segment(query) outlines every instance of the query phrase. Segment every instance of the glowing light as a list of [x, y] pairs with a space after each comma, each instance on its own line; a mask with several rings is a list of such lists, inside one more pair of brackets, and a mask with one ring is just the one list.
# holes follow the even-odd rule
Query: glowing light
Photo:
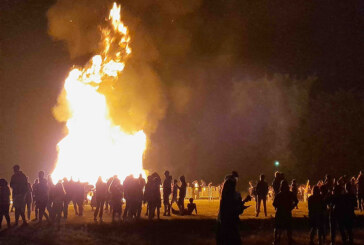
[[113, 124], [110, 118], [105, 96], [98, 91], [99, 86], [105, 79], [109, 81], [119, 76], [125, 65], [125, 61], [131, 50], [128, 45], [130, 40], [127, 27], [120, 20], [120, 7], [115, 2], [110, 12], [109, 21], [110, 27], [101, 30], [103, 49], [100, 55], [95, 55], [85, 67], [81, 69], [76, 68], [71, 70], [65, 82], [64, 87], [68, 108], [71, 114], [66, 124], [69, 134], [58, 143], [58, 157], [55, 169], [52, 174], [52, 178], [57, 181], [65, 177], [84, 182], [95, 183], [99, 175], [105, 180], [115, 174], [122, 179], [131, 174], [137, 177], [140, 173], [144, 175], [144, 171], [142, 166], [143, 154], [146, 147], [146, 137], [143, 131], [132, 134], [124, 133], [120, 127]]
[[274, 163], [277, 168], [280, 164], [279, 161], [275, 161], [275, 163]]

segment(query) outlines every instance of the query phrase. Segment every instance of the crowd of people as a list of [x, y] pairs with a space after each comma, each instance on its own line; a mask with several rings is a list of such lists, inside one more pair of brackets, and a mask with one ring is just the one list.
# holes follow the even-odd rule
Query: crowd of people
[[[15, 212], [15, 226], [17, 226], [21, 217], [23, 226], [30, 220], [32, 210], [35, 214], [33, 221], [43, 222], [43, 218], [49, 222], [59, 226], [62, 218], [67, 219], [69, 206], [72, 201], [75, 214], [82, 217], [84, 211], [85, 193], [90, 191], [94, 193], [91, 202], [95, 222], [103, 222], [103, 214], [105, 210], [111, 214], [112, 222], [137, 219], [141, 217], [142, 207], [144, 203], [147, 207], [145, 215], [150, 219], [159, 218], [163, 200], [163, 216], [197, 214], [197, 208], [193, 198], [189, 198], [189, 203], [185, 209], [185, 202], [188, 185], [184, 176], [180, 176], [178, 180], [172, 178], [169, 171], [165, 171], [163, 180], [156, 172], [148, 176], [146, 181], [141, 175], [137, 178], [128, 175], [123, 182], [116, 175], [104, 182], [100, 176], [95, 186], [87, 185], [77, 181], [64, 179], [54, 184], [50, 175], [46, 177], [44, 172], [40, 171], [36, 180], [31, 184], [25, 175], [17, 164], [13, 168], [14, 173], [9, 184], [5, 179], [0, 179], [0, 226], [4, 217], [10, 229], [10, 219], [9, 212], [11, 195]], [[274, 244], [280, 244], [282, 232], [287, 231], [288, 242], [292, 245], [292, 210], [298, 208], [299, 198], [299, 187], [294, 179], [290, 184], [283, 173], [276, 172], [271, 186], [266, 182], [265, 174], [261, 175], [256, 185], [250, 188], [250, 194], [243, 200], [236, 188], [239, 177], [238, 172], [234, 171], [226, 176], [222, 185], [218, 221], [217, 244], [240, 244], [239, 217], [247, 207], [245, 203], [254, 198], [256, 202], [256, 217], [260, 214], [261, 204], [263, 204], [264, 213], [267, 217], [267, 198], [272, 198], [275, 214]], [[329, 175], [312, 187], [307, 182], [305, 189], [307, 193], [308, 211], [311, 230], [309, 235], [312, 245], [317, 232], [319, 244], [324, 244], [328, 235], [333, 245], [335, 241], [338, 226], [343, 242], [353, 244], [354, 209], [364, 210], [364, 176], [361, 171], [358, 176], [350, 178], [343, 176], [336, 179]], [[177, 210], [172, 207], [173, 203], [177, 204]], [[270, 195], [270, 189], [274, 190]]]
[[[310, 230], [310, 244], [314, 244], [314, 238], [316, 233], [318, 235], [318, 244], [325, 244], [327, 236], [329, 235], [331, 244], [335, 244], [337, 227], [338, 227], [344, 244], [353, 244], [353, 228], [355, 216], [354, 209], [358, 209], [363, 213], [364, 205], [364, 176], [361, 170], [357, 177], [348, 178], [346, 175], [336, 179], [329, 175], [312, 187], [312, 192], [308, 182], [306, 185]], [[243, 204], [251, 199], [250, 195], [244, 200], [242, 200], [240, 193], [236, 191], [236, 184], [238, 180], [238, 174], [235, 172], [227, 176], [223, 185], [218, 218], [218, 223], [217, 242], [222, 245], [241, 244], [238, 224], [240, 220], [239, 217], [243, 212], [246, 206]], [[292, 180], [291, 186], [283, 173], [277, 172], [276, 171], [272, 185], [273, 193], [272, 198], [274, 207], [276, 212], [275, 215], [274, 244], [280, 244], [281, 236], [283, 231], [287, 231], [288, 243], [293, 244], [292, 233], [292, 210], [298, 207], [298, 187], [296, 180]], [[265, 176], [262, 174], [257, 184], [250, 192], [256, 200], [256, 216], [259, 217], [261, 202], [263, 205], [265, 216], [267, 216], [266, 202], [269, 194], [269, 185], [265, 180]]]
[[[67, 219], [69, 207], [72, 201], [75, 215], [82, 216], [87, 192], [91, 191], [94, 193], [91, 200], [91, 206], [94, 210], [94, 220], [103, 222], [103, 214], [105, 210], [111, 214], [112, 222], [128, 219], [136, 219], [140, 218], [143, 204], [147, 206], [146, 216], [152, 220], [155, 216], [160, 220], [160, 211], [162, 204], [162, 200], [160, 188], [162, 185], [162, 192], [164, 209], [163, 216], [170, 216], [172, 213], [176, 215], [191, 215], [194, 210], [197, 215], [197, 208], [192, 198], [189, 198], [189, 203], [186, 210], [184, 202], [186, 195], [187, 184], [184, 176], [179, 177], [180, 185], [177, 180], [172, 178], [168, 171], [165, 171], [163, 183], [160, 176], [156, 172], [148, 176], [147, 181], [140, 175], [137, 179], [131, 175], [127, 176], [123, 182], [116, 176], [111, 177], [105, 183], [100, 176], [94, 187], [77, 181], [69, 180], [65, 178], [54, 185], [50, 175], [45, 178], [45, 174], [42, 170], [38, 173], [38, 177], [33, 184], [30, 184], [27, 177], [20, 169], [20, 165], [15, 165], [13, 168], [14, 173], [11, 178], [10, 187], [5, 179], [0, 179], [0, 228], [4, 216], [9, 228], [11, 227], [9, 214], [10, 202], [10, 198], [12, 195], [13, 204], [12, 209], [15, 208], [15, 226], [17, 226], [21, 217], [23, 225], [27, 225], [33, 209], [36, 217], [32, 220], [42, 224], [43, 219], [59, 226], [62, 218]], [[172, 203], [176, 203], [178, 208], [176, 210], [172, 208]], [[125, 209], [122, 208], [125, 202]]]

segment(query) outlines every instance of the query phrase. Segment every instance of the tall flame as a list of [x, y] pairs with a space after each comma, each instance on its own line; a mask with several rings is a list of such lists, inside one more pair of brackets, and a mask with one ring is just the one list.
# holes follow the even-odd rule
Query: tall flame
[[131, 173], [135, 176], [141, 173], [144, 174], [142, 163], [143, 154], [146, 147], [146, 137], [143, 131], [132, 134], [124, 133], [120, 127], [113, 124], [110, 118], [105, 96], [98, 92], [99, 85], [104, 81], [114, 81], [123, 70], [125, 66], [125, 60], [132, 53], [129, 44], [130, 40], [127, 27], [120, 21], [120, 7], [115, 2], [109, 16], [108, 27], [101, 29], [102, 37], [102, 49], [100, 54], [94, 56], [84, 68], [71, 70], [65, 81], [64, 88], [68, 109], [71, 113], [66, 125], [69, 134], [58, 143], [58, 157], [55, 169], [52, 174], [53, 180], [59, 180], [65, 177], [90, 183], [94, 183], [100, 175], [104, 179], [116, 175], [122, 179]]

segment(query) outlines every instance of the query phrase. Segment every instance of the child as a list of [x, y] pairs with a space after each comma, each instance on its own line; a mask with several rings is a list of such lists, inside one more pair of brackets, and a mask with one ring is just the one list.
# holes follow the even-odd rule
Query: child
[[6, 220], [8, 228], [10, 228], [10, 218], [9, 214], [10, 200], [10, 190], [8, 186], [8, 184], [5, 179], [0, 179], [0, 230], [1, 228], [2, 221], [4, 215]]

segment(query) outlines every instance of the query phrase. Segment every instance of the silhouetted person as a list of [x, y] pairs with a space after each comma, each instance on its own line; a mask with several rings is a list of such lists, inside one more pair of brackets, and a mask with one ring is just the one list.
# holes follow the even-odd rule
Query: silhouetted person
[[265, 177], [263, 174], [260, 176], [260, 180], [258, 183], [256, 187], [257, 201], [256, 213], [256, 217], [258, 217], [260, 212], [260, 207], [262, 201], [263, 203], [265, 217], [267, 217], [266, 201], [268, 193], [268, 185], [266, 181], [265, 182]]
[[159, 177], [154, 177], [152, 181], [151, 190], [150, 189], [149, 208], [149, 219], [153, 219], [155, 215], [155, 211], [157, 211], [157, 218], [160, 219], [161, 198], [160, 187], [160, 179], [157, 178]]
[[113, 208], [112, 209], [112, 222], [115, 222], [115, 216], [117, 216], [119, 220], [120, 221], [121, 221], [122, 207], [123, 190], [123, 186], [121, 184], [119, 179], [117, 178], [113, 178], [113, 182], [111, 184], [109, 188], [109, 192], [111, 195], [111, 204]]
[[313, 195], [308, 198], [308, 199], [309, 221], [311, 230], [310, 233], [310, 244], [313, 244], [314, 237], [316, 232], [318, 233], [318, 237], [319, 243], [320, 245], [324, 243], [325, 243], [324, 226], [324, 220], [325, 202], [322, 195], [320, 193], [320, 189], [318, 186], [314, 186], [313, 191]]
[[164, 176], [165, 174], [165, 179], [163, 183], [163, 196], [164, 212], [163, 216], [170, 216], [171, 206], [169, 199], [170, 195], [172, 191], [172, 176], [169, 175], [169, 171], [165, 171]]
[[[354, 219], [355, 217], [354, 210], [357, 204], [356, 202], [356, 198], [353, 194], [347, 193], [340, 185], [336, 185], [334, 189], [334, 194], [330, 197], [329, 201], [332, 211], [330, 217], [331, 239], [331, 243], [335, 245], [336, 233], [336, 229], [338, 224], [343, 243], [346, 244], [348, 237], [349, 239], [349, 244], [353, 244], [353, 235], [352, 231]], [[348, 190], [350, 187], [350, 185], [347, 185]]]
[[29, 178], [27, 177], [28, 190], [26, 194], [25, 200], [27, 213], [27, 219], [30, 220], [32, 208], [32, 201], [33, 203], [32, 196], [32, 187], [30, 183], [29, 182]]
[[145, 189], [143, 198], [143, 202], [147, 204], [146, 213], [145, 215], [148, 216], [149, 214], [149, 202], [151, 198], [152, 193], [151, 195], [152, 190], [153, 180], [151, 175], [150, 174], [147, 178], [147, 182], [145, 186]]
[[83, 216], [83, 207], [85, 191], [84, 185], [79, 181], [77, 182], [75, 182], [75, 186], [74, 201], [76, 202], [78, 210], [78, 214], [79, 216]]
[[143, 191], [145, 187], [146, 183], [145, 179], [143, 178], [141, 174], [140, 174], [137, 183], [138, 181], [137, 196], [136, 204], [137, 208], [137, 218], [140, 218], [141, 213], [142, 209], [143, 197], [144, 194]]
[[288, 243], [292, 245], [292, 212], [293, 208], [297, 206], [298, 202], [297, 197], [289, 190], [289, 186], [287, 180], [282, 180], [281, 184], [280, 191], [276, 196], [272, 205], [276, 208], [275, 223], [274, 240], [274, 244], [280, 244], [281, 235], [283, 230], [287, 230]]
[[39, 182], [39, 180], [37, 179], [35, 179], [33, 184], [32, 187], [32, 195], [33, 205], [32, 203], [35, 213], [35, 218], [32, 220], [34, 221], [38, 220], [39, 216], [39, 209], [36, 203], [35, 194], [37, 191], [38, 186]]
[[360, 211], [363, 211], [364, 209], [364, 175], [362, 171], [361, 170], [357, 178], [357, 194], [359, 203], [359, 207]]
[[124, 193], [124, 198], [126, 202], [126, 203], [123, 216], [124, 221], [127, 217], [131, 217], [131, 211], [133, 208], [133, 195], [132, 191], [133, 179], [134, 179], [132, 175], [130, 175], [126, 177], [123, 183]]
[[50, 220], [53, 222], [54, 218], [55, 218], [54, 213], [52, 207], [53, 209], [54, 194], [55, 189], [54, 191], [55, 184], [54, 186], [53, 181], [50, 174], [47, 178], [48, 188], [48, 200], [47, 207], [46, 207], [48, 211]]
[[185, 179], [185, 177], [183, 176], [180, 177], [181, 184], [182, 185], [178, 187], [179, 191], [179, 195], [178, 204], [177, 202], [181, 215], [183, 215], [184, 205], [184, 200], [186, 196], [186, 191], [187, 185]]
[[275, 173], [274, 181], [273, 179], [272, 185], [274, 193], [273, 192], [274, 196], [275, 197], [279, 192], [280, 190], [281, 180], [282, 182], [281, 175], [277, 170]]
[[63, 185], [61, 182], [58, 182], [54, 187], [54, 192], [52, 208], [54, 215], [54, 220], [58, 227], [60, 226], [60, 222], [64, 208], [64, 203], [66, 195]]
[[10, 206], [10, 189], [8, 186], [8, 184], [5, 179], [0, 179], [0, 229], [1, 229], [3, 217], [5, 217], [7, 224], [8, 228], [10, 228], [11, 227], [10, 222], [9, 210]]
[[99, 177], [96, 184], [96, 190], [95, 194], [96, 202], [96, 208], [94, 214], [94, 221], [97, 221], [97, 216], [99, 216], [99, 219], [101, 223], [103, 220], [103, 214], [104, 206], [106, 199], [108, 195], [108, 188], [107, 183], [103, 182], [101, 178], [102, 177]]
[[64, 178], [63, 181], [63, 187], [65, 191], [65, 196], [63, 208], [63, 214], [65, 219], [69, 218], [68, 217], [68, 213], [69, 205], [72, 200], [72, 187], [70, 181], [69, 182], [67, 178]]
[[171, 205], [170, 203], [171, 207], [174, 202], [178, 203], [177, 202], [177, 198], [178, 188], [178, 184], [177, 184], [178, 182], [175, 178], [173, 184], [172, 196]]
[[45, 211], [46, 208], [48, 203], [49, 191], [47, 180], [44, 177], [44, 172], [42, 171], [41, 170], [38, 174], [39, 183], [38, 183], [37, 187], [34, 192], [35, 200], [37, 208], [38, 206], [39, 212], [39, 221], [37, 222], [41, 223], [42, 221], [43, 216], [45, 216], [46, 220], [49, 221], [49, 218], [46, 212]]
[[241, 241], [239, 229], [239, 221], [240, 223], [239, 215], [242, 214], [245, 208], [244, 203], [250, 200], [250, 196], [248, 196], [243, 202], [240, 193], [236, 191], [236, 180], [233, 176], [225, 178], [223, 186], [218, 216], [218, 224], [216, 238], [218, 245], [237, 245], [241, 244]]
[[[189, 202], [187, 206], [187, 207], [188, 208], [183, 210], [183, 215], [192, 215], [193, 211], [195, 211], [196, 216], [197, 214], [197, 207], [195, 203], [193, 202], [194, 200], [193, 198], [189, 198]], [[180, 211], [178, 210], [176, 210], [172, 208], [172, 213], [176, 215], [180, 215]]]
[[12, 194], [13, 196], [13, 205], [15, 209], [15, 225], [18, 225], [19, 217], [20, 216], [22, 217], [23, 223], [25, 226], [27, 224], [25, 214], [25, 198], [28, 191], [28, 182], [26, 177], [22, 171], [20, 171], [20, 168], [18, 164], [13, 167], [14, 173], [11, 178], [10, 186], [13, 190]]

